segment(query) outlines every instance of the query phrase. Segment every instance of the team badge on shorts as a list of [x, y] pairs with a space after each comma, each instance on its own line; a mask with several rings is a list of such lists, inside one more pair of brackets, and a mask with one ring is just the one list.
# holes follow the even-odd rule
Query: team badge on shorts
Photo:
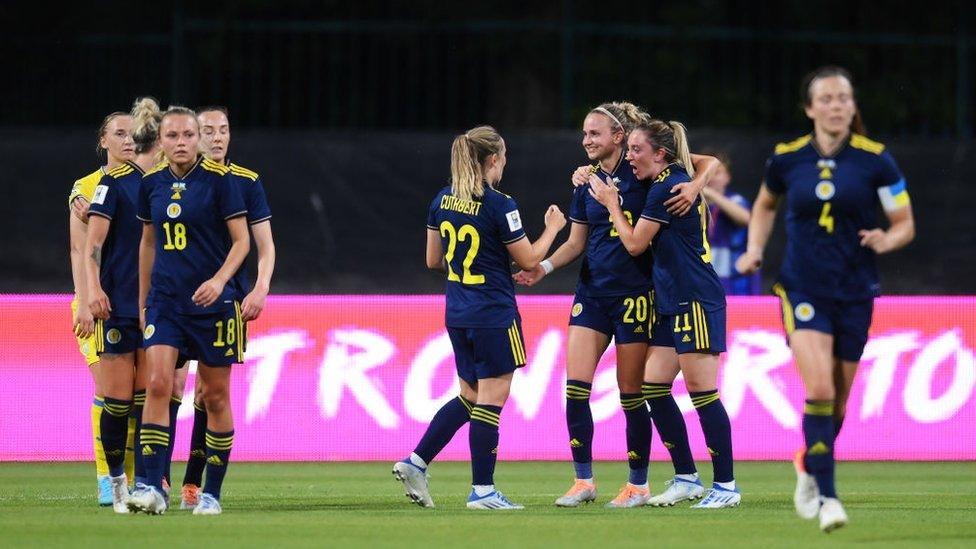
[[810, 320], [815, 316], [815, 310], [811, 303], [806, 302], [802, 302], [797, 304], [794, 311], [795, 315], [798, 320], [806, 322]]
[[580, 303], [575, 303], [572, 309], [571, 314], [573, 318], [577, 317], [581, 314], [583, 309], [583, 305]]
[[144, 334], [144, 338], [148, 340], [149, 339], [154, 335], [155, 331], [155, 326], [151, 324], [150, 324], [145, 327]]
[[181, 213], [181, 206], [176, 203], [171, 203], [167, 208], [166, 213], [169, 218], [174, 219], [178, 217]]
[[120, 331], [115, 328], [111, 328], [106, 334], [106, 339], [109, 343], [114, 344], [118, 344], [121, 340], [122, 336]]
[[819, 182], [815, 188], [815, 193], [818, 198], [824, 201], [829, 200], [834, 196], [835, 192], [835, 188], [834, 184], [830, 181], [823, 180]]

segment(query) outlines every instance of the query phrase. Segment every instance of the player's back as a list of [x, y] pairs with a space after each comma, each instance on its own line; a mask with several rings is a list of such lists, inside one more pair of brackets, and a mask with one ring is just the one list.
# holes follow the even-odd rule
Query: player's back
[[447, 268], [446, 305], [446, 324], [450, 327], [508, 327], [517, 316], [513, 281], [511, 276], [510, 257], [506, 246], [525, 237], [516, 203], [512, 198], [489, 187], [482, 196], [467, 201], [451, 194], [451, 187], [447, 186], [439, 192], [431, 204], [428, 216], [428, 228], [440, 233]]
[[111, 225], [103, 247], [102, 257], [101, 284], [111, 300], [114, 316], [138, 318], [138, 256], [143, 224], [136, 218], [138, 195], [143, 175], [142, 169], [132, 163], [126, 163], [108, 172], [101, 180], [92, 197], [89, 215], [100, 215], [110, 220]]

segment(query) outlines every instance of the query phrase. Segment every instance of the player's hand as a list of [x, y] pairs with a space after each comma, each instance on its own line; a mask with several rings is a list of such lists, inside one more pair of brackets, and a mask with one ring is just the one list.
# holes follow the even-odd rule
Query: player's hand
[[592, 197], [609, 210], [612, 205], [619, 204], [619, 196], [618, 191], [612, 180], [608, 177], [606, 182], [602, 181], [597, 174], [590, 174], [588, 181], [590, 185], [589, 193]]
[[92, 316], [99, 319], [106, 320], [109, 318], [111, 310], [110, 300], [101, 287], [89, 288], [90, 297], [89, 302], [89, 309]]
[[83, 196], [77, 196], [72, 200], [71, 207], [72, 213], [80, 220], [85, 223], [87, 223], [90, 204]]
[[744, 275], [752, 274], [758, 271], [762, 264], [762, 254], [758, 252], [748, 250], [740, 256], [735, 264], [736, 271]]
[[566, 226], [567, 222], [565, 217], [557, 205], [550, 205], [545, 214], [544, 219], [545, 227], [548, 229], [553, 229], [557, 232], [561, 231]]
[[267, 292], [255, 287], [244, 299], [241, 306], [242, 310], [242, 320], [247, 321], [255, 320], [259, 317], [265, 306]]
[[547, 275], [541, 265], [537, 265], [536, 267], [529, 271], [522, 270], [512, 276], [517, 284], [527, 286], [533, 286]]
[[75, 335], [80, 338], [86, 338], [91, 336], [94, 332], [94, 319], [88, 307], [79, 303], [73, 319], [73, 330]]
[[592, 167], [587, 165], [578, 167], [574, 172], [571, 179], [574, 187], [579, 187], [587, 184], [589, 176], [591, 175], [591, 171]]
[[860, 239], [860, 245], [871, 249], [878, 254], [882, 254], [890, 251], [890, 247], [888, 243], [886, 231], [879, 228], [868, 230], [861, 230], [857, 232]]
[[696, 199], [697, 195], [694, 185], [690, 182], [676, 184], [671, 190], [671, 193], [676, 195], [666, 200], [664, 205], [669, 213], [675, 216], [682, 216], [689, 212]]
[[224, 288], [224, 283], [215, 278], [211, 278], [200, 285], [193, 295], [192, 300], [197, 306], [206, 307], [211, 305], [218, 299], [222, 293]]

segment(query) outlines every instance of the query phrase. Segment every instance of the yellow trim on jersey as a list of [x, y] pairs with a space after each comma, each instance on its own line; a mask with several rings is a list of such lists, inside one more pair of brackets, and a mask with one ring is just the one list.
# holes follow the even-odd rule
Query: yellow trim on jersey
[[775, 147], [774, 154], [779, 155], [797, 151], [809, 143], [812, 137], [811, 133], [791, 141], [782, 143], [778, 143]]
[[854, 134], [851, 135], [850, 143], [851, 147], [859, 149], [879, 155], [884, 151], [885, 145], [879, 142], [870, 139], [860, 134]]
[[127, 164], [123, 164], [109, 171], [107, 174], [115, 178], [119, 178], [135, 171], [131, 165]]
[[780, 297], [784, 323], [784, 325], [787, 335], [791, 335], [795, 328], [795, 320], [793, 314], [793, 309], [785, 289], [782, 285], [777, 283], [772, 288], [774, 293]]
[[229, 166], [230, 171], [234, 174], [239, 176], [248, 178], [252, 180], [252, 181], [256, 181], [259, 177], [258, 173], [243, 167], [232, 162]]
[[205, 157], [200, 165], [200, 166], [209, 171], [217, 173], [221, 175], [225, 175], [231, 171], [228, 167], [218, 163]]

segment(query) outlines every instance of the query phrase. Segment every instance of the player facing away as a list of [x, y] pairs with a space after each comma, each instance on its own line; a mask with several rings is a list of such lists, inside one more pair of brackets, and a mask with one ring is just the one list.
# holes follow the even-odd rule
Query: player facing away
[[[231, 177], [240, 187], [247, 211], [246, 218], [257, 247], [258, 263], [257, 278], [250, 292], [246, 268], [242, 265], [232, 280], [237, 293], [235, 299], [241, 302], [241, 318], [245, 322], [243, 332], [244, 344], [246, 349], [247, 322], [258, 318], [264, 307], [274, 269], [275, 249], [271, 227], [271, 212], [260, 177], [257, 173], [230, 161], [227, 155], [231, 138], [228, 109], [222, 105], [197, 108], [197, 118], [201, 128], [201, 142], [208, 158], [229, 168]], [[197, 376], [194, 391], [194, 416], [189, 455], [181, 492], [181, 509], [194, 509], [198, 503], [203, 474], [206, 464], [206, 446], [207, 414], [204, 401], [204, 388], [201, 376]], [[181, 392], [185, 382], [185, 368], [182, 377], [177, 373], [177, 385]]]
[[468, 423], [472, 471], [472, 490], [466, 503], [469, 509], [523, 509], [495, 489], [493, 477], [498, 449], [500, 413], [507, 399], [514, 371], [526, 364], [526, 353], [510, 268], [512, 260], [524, 270], [532, 270], [546, 254], [566, 221], [557, 206], [551, 205], [545, 215], [545, 230], [534, 244], [527, 238], [516, 202], [513, 198], [496, 190], [506, 163], [505, 142], [493, 127], [479, 125], [456, 137], [451, 150], [451, 184], [440, 190], [430, 205], [427, 221], [426, 265], [433, 270], [446, 271], [446, 327], [454, 350], [460, 393], [458, 397], [447, 402], [435, 415], [413, 453], [393, 466], [393, 476], [404, 484], [407, 496], [422, 507], [434, 507], [427, 481], [427, 467], [464, 424]]
[[[845, 525], [849, 519], [836, 493], [834, 448], [844, 417], [846, 404], [871, 323], [874, 298], [881, 292], [874, 256], [900, 249], [914, 239], [915, 227], [904, 177], [884, 145], [864, 137], [850, 73], [840, 67], [823, 67], [807, 75], [801, 86], [802, 106], [814, 125], [813, 133], [776, 147], [767, 164], [764, 180], [752, 210], [746, 253], [739, 260], [739, 272], [752, 272], [759, 268], [781, 199], [785, 198], [787, 247], [774, 292], [780, 297], [785, 331], [806, 392], [803, 425], [805, 448], [796, 456], [797, 487], [793, 498], [798, 515], [806, 519], [819, 518], [821, 530], [828, 532]], [[878, 228], [876, 212], [879, 200], [891, 226], [886, 230]]]
[[171, 107], [164, 113], [160, 126], [160, 138], [166, 162], [143, 177], [138, 204], [138, 218], [144, 222], [139, 255], [139, 298], [144, 317], [143, 333], [149, 371], [140, 441], [148, 483], [132, 492], [128, 504], [130, 510], [162, 515], [168, 506], [161, 487], [170, 444], [168, 404], [172, 393], [174, 372], [181, 350], [198, 361], [198, 371], [206, 388], [204, 399], [208, 414], [206, 482], [194, 514], [219, 514], [221, 489], [228, 464], [234, 433], [229, 398], [230, 365], [241, 361], [243, 332], [240, 310], [230, 281], [248, 253], [249, 241], [245, 219], [246, 210], [238, 185], [229, 178], [229, 169], [199, 155], [199, 126], [194, 111], [181, 107]]
[[[730, 420], [717, 392], [718, 355], [725, 350], [725, 296], [720, 282], [712, 266], [706, 234], [707, 209], [700, 197], [692, 212], [682, 215], [670, 215], [665, 206], [674, 185], [691, 180], [687, 167], [691, 164], [685, 128], [681, 123], [655, 120], [635, 128], [628, 138], [628, 159], [638, 179], [652, 181], [640, 218], [633, 227], [624, 220], [619, 202], [619, 194], [612, 181], [602, 181], [594, 174], [590, 179], [590, 193], [610, 210], [622, 243], [633, 256], [641, 255], [650, 244], [653, 257], [654, 315], [645, 379], [649, 385], [652, 414], [655, 407], [654, 396], [657, 390], [670, 392], [670, 385], [680, 371], [683, 376], [699, 418], [713, 465], [713, 487], [695, 508], [719, 508], [737, 506], [742, 500], [734, 479]], [[678, 414], [654, 414], [653, 418], [663, 441], [676, 448], [689, 448], [683, 418]], [[689, 450], [685, 459], [693, 465]], [[698, 483], [696, 476], [690, 484]], [[676, 474], [681, 472], [676, 463]]]
[[[106, 164], [75, 182], [68, 196], [70, 257], [73, 282], [75, 292], [71, 305], [73, 331], [81, 352], [91, 373], [95, 388], [95, 393], [91, 409], [91, 420], [99, 505], [108, 506], [113, 504], [112, 489], [108, 467], [101, 441], [101, 418], [104, 408], [103, 392], [99, 377], [100, 362], [94, 335], [95, 321], [88, 306], [88, 302], [84, 247], [88, 229], [88, 209], [99, 181], [110, 170], [115, 169], [134, 157], [131, 139], [132, 119], [126, 112], [114, 112], [105, 117], [99, 128], [96, 151], [100, 156], [104, 150], [106, 157]], [[129, 436], [125, 458], [126, 468], [131, 478], [134, 457], [132, 441]]]
[[157, 149], [155, 136], [151, 143], [135, 142], [133, 134], [157, 136], [157, 130], [145, 128], [147, 101], [151, 122], [155, 122], [150, 113], [159, 111], [154, 101], [147, 98], [137, 102], [133, 110], [135, 125], [123, 142], [126, 149], [135, 151], [135, 158], [104, 174], [95, 190], [89, 208], [89, 226], [85, 249], [88, 306], [95, 320], [95, 348], [100, 360], [100, 381], [104, 396], [104, 409], [100, 419], [102, 445], [109, 469], [114, 511], [127, 515], [128, 481], [124, 463], [128, 434], [135, 431], [132, 418], [133, 394], [136, 376], [145, 377], [145, 357], [138, 311], [138, 252], [142, 226], [136, 216], [138, 195], [144, 173], [153, 167]]

